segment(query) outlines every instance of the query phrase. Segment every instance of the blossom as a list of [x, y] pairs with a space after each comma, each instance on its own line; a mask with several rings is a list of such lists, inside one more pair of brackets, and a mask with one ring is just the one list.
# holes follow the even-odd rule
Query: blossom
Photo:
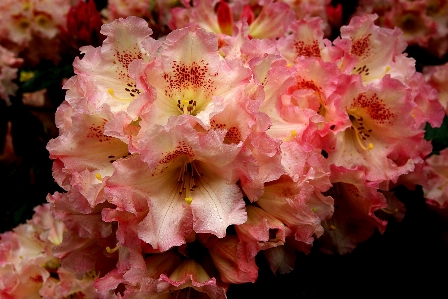
[[136, 1], [128, 0], [111, 0], [108, 4], [104, 12], [107, 16], [108, 20], [111, 22], [116, 19], [123, 18], [130, 16], [134, 16], [142, 18], [146, 17], [150, 14], [151, 10], [149, 2]]
[[447, 15], [446, 10], [448, 4], [444, 1], [411, 1], [391, 0], [378, 2], [370, 1], [360, 1], [355, 15], [372, 14], [376, 13], [380, 16], [378, 25], [390, 28], [397, 27], [404, 31], [404, 36], [408, 44], [421, 46], [434, 55], [442, 57], [446, 54], [448, 47], [446, 40], [447, 33], [446, 22]]
[[[149, 212], [145, 218], [138, 226], [139, 237], [156, 248], [164, 251], [174, 246], [178, 246], [185, 243], [185, 239], [192, 231], [204, 233], [213, 233], [220, 237], [225, 236], [225, 229], [232, 224], [242, 224], [246, 219], [242, 195], [236, 185], [236, 179], [235, 170], [239, 160], [240, 147], [233, 145], [227, 145], [222, 143], [224, 136], [213, 131], [207, 134], [196, 133], [188, 118], [175, 118], [164, 127], [155, 127], [153, 131], [149, 132], [145, 142], [141, 147], [145, 149], [140, 157], [136, 156], [116, 164], [115, 174], [107, 181], [106, 194], [113, 198], [112, 202], [120, 206], [124, 206], [123, 200], [134, 202], [143, 200], [147, 201]], [[147, 165], [136, 167], [143, 160]]]
[[18, 67], [23, 63], [23, 59], [15, 57], [15, 55], [7, 49], [1, 46], [0, 47], [0, 99], [6, 101], [7, 105], [11, 105], [9, 96], [14, 96], [17, 90], [18, 86], [12, 81], [18, 77], [17, 76]]
[[74, 295], [96, 297], [97, 293], [93, 286], [93, 280], [87, 277], [77, 281], [74, 275], [61, 268], [58, 259], [52, 255], [52, 249], [62, 241], [62, 235], [65, 228], [62, 222], [54, 219], [50, 211], [50, 204], [45, 204], [35, 208], [35, 213], [32, 219], [25, 224], [20, 225], [11, 231], [2, 234], [0, 242], [0, 274], [2, 282], [0, 289], [1, 295], [10, 298], [63, 298]]
[[159, 39], [145, 20], [135, 17], [120, 18], [102, 26], [101, 31], [106, 37], [100, 47], [81, 47], [82, 56], [74, 60], [75, 75], [65, 83], [66, 99], [56, 112], [56, 121], [61, 134], [47, 144], [53, 164], [53, 176], [65, 192], [47, 196], [55, 217], [63, 222], [68, 230], [54, 252], [65, 269], [80, 277], [90, 273], [98, 274], [94, 285], [102, 295], [129, 298], [162, 298], [177, 295], [224, 298], [228, 285], [255, 281], [258, 276], [257, 255], [264, 253], [272, 272], [286, 273], [293, 270], [296, 250], [308, 253], [315, 243], [326, 253], [348, 253], [377, 230], [384, 233], [389, 213], [402, 219], [403, 209], [394, 196], [392, 187], [401, 183], [409, 185], [425, 182], [415, 174], [422, 173], [424, 157], [431, 151], [431, 144], [423, 138], [425, 122], [440, 126], [443, 114], [435, 92], [415, 69], [415, 61], [404, 54], [406, 43], [399, 29], [386, 29], [375, 26], [376, 14], [357, 17], [341, 29], [341, 37], [332, 42], [324, 38], [323, 23], [318, 17], [296, 20], [290, 7], [282, 2], [265, 1], [257, 6], [245, 6], [241, 3], [195, 1], [172, 10], [171, 32]]
[[423, 187], [424, 196], [429, 203], [440, 208], [446, 207], [447, 203], [447, 175], [446, 170], [447, 158], [447, 152], [448, 150], [444, 149], [439, 152], [441, 153], [432, 155], [425, 160], [425, 165], [424, 169], [426, 174], [428, 177], [428, 185]]
[[215, 14], [214, 7], [218, 1], [195, 1], [191, 7], [182, 8], [178, 7], [171, 10], [173, 17], [169, 25], [173, 29], [189, 26], [198, 26], [214, 33], [232, 35], [233, 31], [233, 20], [244, 19], [249, 25], [250, 36], [257, 38], [273, 38], [281, 36], [288, 27], [290, 22], [294, 19], [294, 14], [290, 8], [286, 3], [280, 2], [267, 1], [262, 7], [258, 15], [255, 15], [252, 8], [248, 5], [241, 5], [241, 3], [235, 2], [229, 5], [222, 0], [218, 5], [218, 9]]
[[[151, 104], [151, 110], [149, 116], [152, 122], [164, 125], [170, 116], [185, 114], [196, 116], [205, 125], [209, 125], [211, 114], [219, 111], [225, 101], [232, 101], [229, 99], [240, 97], [241, 88], [248, 82], [250, 72], [237, 61], [231, 61], [223, 59], [218, 52], [218, 41], [215, 35], [207, 32], [202, 29], [193, 30], [189, 28], [183, 28], [172, 32], [166, 38], [161, 47], [162, 55], [146, 66], [144, 73], [140, 78], [147, 87], [148, 93], [154, 87], [153, 93], [157, 95]], [[145, 120], [147, 118], [144, 114], [141, 119]]]
[[72, 1], [67, 0], [47, 1], [49, 0], [41, 1], [29, 0], [15, 1], [7, 0], [0, 3], [0, 11], [2, 15], [2, 22], [0, 25], [0, 43], [7, 44], [9, 49], [26, 57], [26, 61], [32, 64], [37, 64], [42, 57], [56, 63], [60, 59], [59, 52], [59, 41], [56, 37], [60, 34], [60, 28], [66, 26], [66, 16], [70, 8]]
[[[128, 67], [133, 60], [140, 59], [147, 61], [151, 60], [154, 52], [158, 47], [158, 43], [150, 37], [152, 31], [144, 20], [134, 17], [130, 17], [126, 19], [119, 19], [109, 24], [102, 25], [101, 33], [106, 36], [102, 47], [96, 48], [90, 46], [82, 47], [81, 50], [84, 55], [83, 59], [75, 58], [74, 65], [74, 69], [77, 76], [72, 80], [79, 80], [73, 84], [67, 83], [67, 89], [78, 91], [82, 94], [69, 95], [68, 101], [74, 108], [83, 112], [88, 111], [94, 113], [98, 110], [110, 110], [114, 113], [121, 111], [126, 111], [131, 102], [141, 93], [140, 89], [136, 87], [136, 82], [129, 72]], [[78, 87], [78, 89], [71, 88], [71, 86]], [[78, 104], [78, 101], [86, 102]]]
[[404, 165], [398, 165], [388, 157], [393, 157], [393, 151], [400, 150], [400, 143], [406, 141], [408, 145], [415, 139], [416, 145], [421, 139], [421, 130], [413, 129], [413, 119], [409, 114], [411, 106], [409, 99], [409, 94], [401, 83], [386, 76], [382, 81], [382, 85], [378, 90], [372, 87], [368, 89], [363, 87], [361, 83], [353, 77], [346, 86], [347, 93], [343, 95], [341, 108], [347, 112], [345, 130], [337, 134], [335, 151], [329, 153], [329, 159], [334, 165], [353, 168], [358, 165], [365, 167], [367, 179], [372, 181], [385, 180], [395, 180], [399, 175], [412, 171], [413, 167], [411, 158]]
[[423, 69], [423, 73], [427, 82], [434, 88], [438, 91], [439, 95], [438, 99], [442, 105], [445, 109], [446, 114], [448, 110], [448, 91], [446, 83], [448, 80], [447, 72], [448, 68], [448, 63], [445, 64], [436, 66], [425, 66]]
[[382, 193], [378, 191], [379, 187], [378, 183], [371, 182], [367, 181], [362, 168], [358, 168], [351, 170], [341, 167], [333, 166], [331, 180], [333, 185], [327, 194], [331, 195], [334, 199], [335, 211], [333, 217], [325, 222], [325, 231], [322, 237], [318, 241], [321, 245], [320, 247], [323, 252], [344, 254], [353, 250], [359, 242], [367, 240], [374, 232], [377, 227], [383, 233], [385, 229], [386, 221], [380, 219], [375, 215], [375, 211], [388, 208], [386, 199]]

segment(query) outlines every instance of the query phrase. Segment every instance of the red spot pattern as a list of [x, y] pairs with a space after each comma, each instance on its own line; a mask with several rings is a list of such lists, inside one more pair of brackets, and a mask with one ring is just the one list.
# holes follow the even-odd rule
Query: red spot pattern
[[[239, 129], [237, 127], [233, 126], [228, 129], [224, 138], [224, 143], [228, 144], [233, 143], [239, 143], [242, 139], [241, 133]], [[222, 129], [226, 129], [226, 124], [218, 123], [214, 120], [210, 121], [211, 129], [215, 130]]]
[[371, 48], [372, 46], [370, 42], [370, 38], [372, 34], [367, 34], [355, 40], [352, 37], [352, 44], [350, 53], [356, 56], [361, 59], [364, 59], [370, 56], [371, 52]]
[[142, 54], [138, 46], [135, 44], [132, 50], [122, 51], [115, 51], [114, 58], [116, 59], [112, 62], [115, 64], [118, 62], [121, 67], [117, 67], [117, 72], [119, 79], [127, 82], [127, 86], [125, 90], [131, 97], [135, 97], [138, 94], [140, 94], [140, 90], [137, 89], [133, 79], [129, 77], [128, 71], [128, 67], [131, 62], [137, 59], [142, 59]]
[[214, 86], [214, 80], [212, 80], [211, 76], [217, 76], [217, 73], [210, 75], [208, 65], [202, 59], [199, 63], [195, 62], [191, 63], [191, 65], [187, 65], [181, 62], [173, 61], [172, 67], [172, 74], [165, 73], [163, 77], [167, 83], [167, 85], [164, 92], [167, 97], [172, 97], [174, 93], [180, 93], [181, 98], [185, 98], [184, 91], [190, 89], [197, 90], [202, 89], [202, 90], [208, 98], [216, 89]]
[[224, 143], [228, 144], [233, 143], [239, 143], [242, 139], [241, 133], [239, 129], [238, 128], [233, 126], [234, 127], [230, 127], [227, 132], [224, 139]]
[[226, 125], [221, 123], [217, 123], [215, 120], [211, 120], [210, 125], [211, 125], [211, 129], [215, 130], [220, 129], [225, 129], [226, 127]]
[[159, 164], [164, 164], [168, 163], [172, 161], [178, 157], [183, 155], [188, 156], [191, 160], [194, 156], [193, 149], [183, 141], [182, 142], [178, 142], [178, 146], [172, 151], [167, 153], [161, 153], [165, 155], [164, 156], [163, 158], [159, 160]]
[[92, 139], [96, 139], [100, 142], [107, 142], [113, 139], [112, 137], [108, 136], [103, 134], [104, 130], [104, 126], [107, 122], [104, 118], [100, 124], [93, 124], [89, 127], [88, 132], [86, 138]]
[[[129, 79], [128, 72], [128, 67], [131, 62], [137, 59], [142, 59], [142, 54], [136, 44], [135, 44], [132, 50], [122, 51], [116, 51], [114, 55], [114, 56], [118, 62], [122, 67], [118, 69], [118, 74], [120, 79]], [[114, 63], [116, 63], [115, 60]]]
[[297, 90], [298, 89], [306, 89], [313, 90], [318, 93], [319, 96], [322, 100], [323, 96], [322, 98], [323, 93], [320, 87], [316, 85], [314, 81], [310, 80], [306, 80], [302, 78], [298, 77], [296, 83]]
[[391, 124], [391, 119], [395, 117], [395, 114], [390, 111], [384, 103], [383, 100], [379, 99], [375, 92], [370, 98], [364, 93], [360, 93], [354, 100], [350, 108], [361, 108], [366, 110], [372, 119], [376, 121], [381, 124], [387, 123]]
[[320, 107], [318, 111], [319, 114], [323, 115], [325, 114], [324, 110], [326, 110], [324, 106], [326, 103], [325, 97], [322, 91], [321, 87], [317, 86], [312, 80], [306, 80], [302, 78], [298, 77], [296, 83], [296, 88], [299, 89], [306, 89], [313, 90], [317, 93], [318, 97], [319, 95]]
[[320, 58], [321, 56], [321, 50], [320, 48], [317, 40], [313, 40], [312, 44], [307, 44], [306, 45], [304, 41], [295, 41], [294, 44], [294, 48], [296, 56], [297, 57], [303, 56], [310, 57], [315, 57]]

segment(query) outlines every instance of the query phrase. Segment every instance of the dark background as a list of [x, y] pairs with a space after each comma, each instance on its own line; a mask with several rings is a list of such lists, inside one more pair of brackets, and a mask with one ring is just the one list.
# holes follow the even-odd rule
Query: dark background
[[399, 196], [406, 205], [407, 211], [405, 218], [398, 224], [392, 217], [383, 236], [378, 231], [367, 241], [359, 244], [353, 252], [344, 256], [324, 254], [314, 247], [309, 255], [298, 253], [295, 268], [291, 273], [282, 275], [273, 275], [262, 255], [256, 257], [260, 268], [258, 281], [254, 284], [236, 285], [229, 286], [228, 298], [378, 298], [420, 298], [446, 298], [448, 294], [447, 289], [448, 273], [448, 218], [442, 215], [436, 210], [431, 209], [423, 200], [421, 189], [413, 192], [403, 190]]

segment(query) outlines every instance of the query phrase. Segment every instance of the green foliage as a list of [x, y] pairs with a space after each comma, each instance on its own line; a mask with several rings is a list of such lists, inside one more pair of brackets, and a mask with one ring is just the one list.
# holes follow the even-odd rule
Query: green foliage
[[74, 75], [73, 68], [71, 64], [63, 64], [51, 67], [44, 70], [34, 70], [34, 76], [30, 79], [23, 83], [20, 87], [20, 91], [23, 93], [28, 92], [32, 92], [47, 88], [54, 84], [60, 83], [64, 78], [69, 78]]
[[446, 115], [445, 117], [442, 124], [439, 128], [432, 128], [432, 126], [428, 123], [426, 124], [425, 131], [425, 139], [427, 140], [431, 140], [433, 147], [433, 152], [434, 154], [438, 154], [440, 150], [444, 149], [444, 148], [448, 147], [448, 118]]

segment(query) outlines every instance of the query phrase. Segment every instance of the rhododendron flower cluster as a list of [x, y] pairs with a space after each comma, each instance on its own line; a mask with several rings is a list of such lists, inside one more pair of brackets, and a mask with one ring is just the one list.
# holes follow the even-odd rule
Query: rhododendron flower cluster
[[100, 47], [81, 47], [82, 56], [73, 62], [75, 75], [65, 83], [66, 98], [55, 114], [60, 135], [48, 143], [55, 181], [66, 191], [48, 196], [55, 218], [64, 222], [67, 229], [62, 242], [53, 249], [63, 267], [80, 278], [89, 273], [97, 273], [95, 287], [101, 295], [125, 298], [156, 298], [198, 294], [212, 298], [225, 298], [228, 285], [256, 281], [258, 273], [255, 256], [263, 253], [273, 272], [286, 273], [294, 269], [295, 251], [308, 252], [314, 244], [326, 252], [348, 253], [377, 230], [385, 231], [387, 219], [376, 212], [402, 219], [403, 206], [394, 196], [392, 187], [402, 183], [408, 185], [422, 184], [424, 159], [431, 151], [431, 144], [423, 138], [425, 123], [440, 127], [444, 114], [436, 92], [415, 69], [415, 61], [405, 55], [406, 42], [400, 30], [375, 26], [376, 15], [355, 16], [334, 41], [324, 38], [323, 21], [316, 17], [297, 18], [292, 9], [283, 3], [267, 1], [257, 16], [245, 9], [239, 11], [241, 18], [233, 17], [236, 7], [220, 1], [215, 17], [201, 20], [199, 10], [213, 10], [206, 1], [198, 1], [188, 9], [172, 10], [174, 30], [159, 40], [153, 37], [147, 22], [139, 17], [121, 18], [102, 26], [101, 33], [107, 37]]
[[445, 56], [448, 51], [448, 32], [447, 28], [448, 14], [448, 4], [446, 1], [418, 0], [414, 1], [400, 0], [389, 0], [381, 1], [361, 0], [358, 4], [356, 15], [370, 14], [375, 13], [379, 15], [377, 22], [378, 25], [393, 28], [396, 26], [403, 30], [403, 34], [409, 45], [417, 45], [426, 49], [431, 53], [439, 57]]
[[10, 231], [0, 235], [0, 294], [2, 298], [62, 298], [72, 298], [76, 296], [80, 298], [98, 298], [97, 293], [93, 285], [94, 277], [86, 275], [82, 280], [76, 279], [74, 275], [60, 267], [59, 260], [52, 253], [52, 248], [61, 242], [64, 229], [64, 224], [59, 220], [55, 220], [50, 211], [50, 204], [45, 204], [35, 208], [35, 213], [32, 219]]
[[56, 38], [60, 33], [61, 28], [66, 28], [66, 16], [71, 6], [76, 4], [79, 0], [22, 0], [18, 1], [14, 0], [5, 0], [0, 2], [0, 13], [2, 17], [2, 21], [0, 24], [0, 43], [15, 53], [19, 54], [32, 64], [36, 64], [43, 58], [57, 63], [59, 60], [60, 39]]

